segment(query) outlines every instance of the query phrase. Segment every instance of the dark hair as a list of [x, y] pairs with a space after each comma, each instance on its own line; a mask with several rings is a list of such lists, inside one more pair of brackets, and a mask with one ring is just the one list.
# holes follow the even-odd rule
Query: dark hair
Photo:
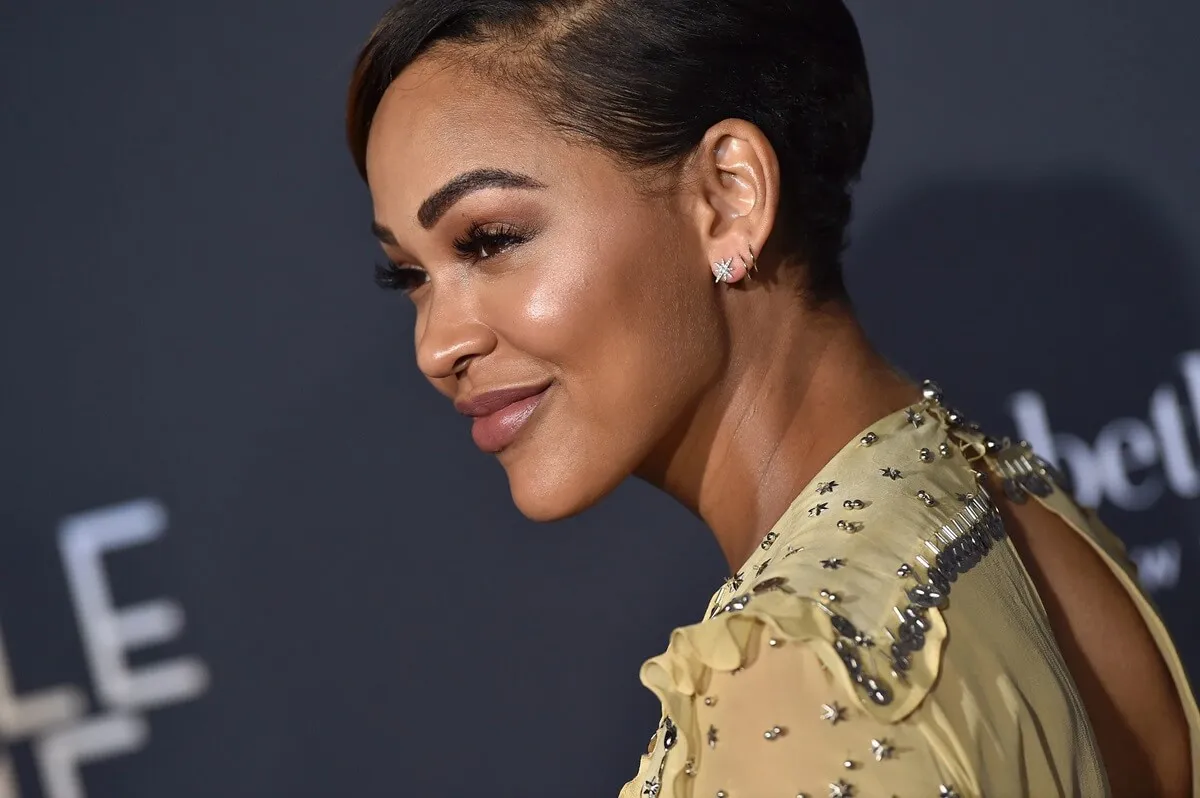
[[756, 124], [772, 143], [781, 166], [781, 229], [776, 235], [784, 253], [808, 265], [805, 293], [817, 301], [845, 296], [840, 263], [851, 213], [850, 187], [860, 174], [870, 140], [873, 113], [865, 59], [857, 28], [842, 0], [400, 0], [385, 14], [359, 55], [347, 99], [347, 136], [358, 170], [365, 180], [365, 152], [372, 119], [387, 87], [401, 71], [435, 44], [463, 45], [445, 51], [485, 70], [538, 102], [552, 128], [587, 139], [615, 154], [619, 161], [635, 167], [669, 170], [684, 162], [710, 126], [725, 118], [740, 118]]

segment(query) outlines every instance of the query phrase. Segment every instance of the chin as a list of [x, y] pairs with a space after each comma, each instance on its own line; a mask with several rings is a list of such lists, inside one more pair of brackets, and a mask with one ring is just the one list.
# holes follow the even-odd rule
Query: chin
[[556, 521], [574, 516], [593, 506], [615, 489], [623, 479], [623, 474], [597, 474], [593, 468], [582, 468], [579, 462], [569, 464], [521, 458], [523, 462], [504, 462], [512, 498], [518, 510], [528, 519], [538, 522]]

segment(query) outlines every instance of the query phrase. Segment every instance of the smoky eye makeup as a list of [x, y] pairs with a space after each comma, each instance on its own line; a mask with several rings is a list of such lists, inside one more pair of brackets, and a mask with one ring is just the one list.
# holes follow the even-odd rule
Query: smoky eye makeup
[[509, 222], [483, 223], [473, 221], [453, 242], [453, 248], [459, 257], [475, 262], [482, 261], [505, 253], [527, 242], [535, 233], [521, 225]]

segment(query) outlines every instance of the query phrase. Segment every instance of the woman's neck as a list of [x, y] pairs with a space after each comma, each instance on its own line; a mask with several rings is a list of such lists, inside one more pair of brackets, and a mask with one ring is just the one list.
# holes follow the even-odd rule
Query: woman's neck
[[733, 573], [739, 568], [804, 487], [851, 438], [874, 421], [919, 399], [921, 390], [896, 372], [871, 345], [848, 309], [809, 315], [794, 331], [776, 323], [767, 337], [756, 331], [757, 341], [743, 353], [733, 349], [728, 377], [707, 396], [673, 442], [659, 469], [647, 468], [638, 474], [672, 495], [704, 520], [712, 531]]

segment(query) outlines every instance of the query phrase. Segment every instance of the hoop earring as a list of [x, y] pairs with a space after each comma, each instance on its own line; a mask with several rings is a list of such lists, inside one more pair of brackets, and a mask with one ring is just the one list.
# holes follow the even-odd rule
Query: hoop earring
[[747, 270], [747, 275], [749, 278], [749, 272], [752, 271], [757, 273], [758, 269], [757, 264], [757, 258], [753, 251], [752, 246], [748, 241], [747, 246], [750, 256], [750, 260], [748, 263], [743, 255], [739, 253], [738, 257], [741, 259]]

